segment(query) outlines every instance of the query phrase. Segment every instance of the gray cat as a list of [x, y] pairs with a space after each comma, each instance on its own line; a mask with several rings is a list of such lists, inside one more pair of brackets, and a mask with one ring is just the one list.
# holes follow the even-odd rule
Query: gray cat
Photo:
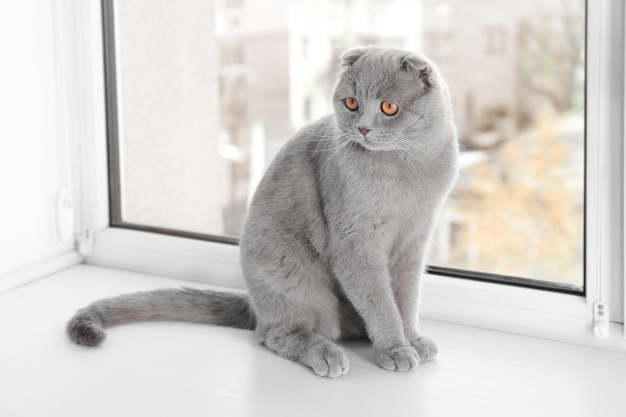
[[435, 343], [418, 333], [418, 306], [420, 279], [428, 244], [443, 204], [457, 175], [458, 146], [448, 87], [434, 65], [424, 56], [402, 50], [374, 47], [351, 48], [341, 56], [341, 71], [333, 95], [334, 113], [300, 130], [280, 151], [261, 182], [252, 201], [241, 240], [241, 260], [249, 295], [187, 289], [168, 289], [132, 294], [99, 301], [81, 310], [68, 322], [67, 331], [73, 342], [93, 347], [104, 341], [104, 328], [123, 323], [151, 320], [180, 320], [254, 329], [261, 343], [281, 356], [311, 367], [318, 375], [335, 378], [347, 372], [350, 361], [336, 340], [370, 337], [378, 364], [386, 370], [408, 371], [437, 354]]

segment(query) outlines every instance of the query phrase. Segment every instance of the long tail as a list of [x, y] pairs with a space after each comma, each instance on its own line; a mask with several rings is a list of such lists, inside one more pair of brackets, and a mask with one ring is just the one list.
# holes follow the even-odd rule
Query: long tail
[[256, 325], [256, 317], [250, 306], [248, 296], [244, 294], [227, 293], [205, 290], [184, 288], [180, 289], [167, 289], [123, 295], [98, 301], [78, 311], [72, 319], [67, 323], [67, 333], [72, 340], [80, 345], [91, 346], [97, 346], [105, 339], [104, 329], [116, 325], [134, 322], [147, 321], [164, 321], [168, 320], [185, 321], [203, 324], [213, 324], [245, 329], [254, 329]]

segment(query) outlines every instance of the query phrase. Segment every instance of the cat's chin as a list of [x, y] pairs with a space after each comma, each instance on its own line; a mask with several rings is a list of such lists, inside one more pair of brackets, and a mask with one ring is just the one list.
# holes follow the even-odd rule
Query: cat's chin
[[395, 149], [395, 146], [389, 144], [381, 143], [374, 142], [370, 140], [353, 140], [352, 141], [354, 145], [361, 150], [366, 151], [372, 151], [376, 152], [383, 151], [391, 151]]

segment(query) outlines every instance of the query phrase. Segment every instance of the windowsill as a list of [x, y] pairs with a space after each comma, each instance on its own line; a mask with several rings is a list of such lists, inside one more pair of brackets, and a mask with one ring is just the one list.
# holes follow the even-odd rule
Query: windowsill
[[[584, 297], [579, 296], [426, 274], [422, 292], [420, 317], [433, 320], [587, 346], [622, 351], [626, 351], [626, 340], [622, 335], [622, 325], [612, 324], [610, 339], [598, 339], [591, 333], [591, 312]], [[108, 228], [96, 234], [93, 255], [86, 260], [88, 264], [111, 267], [241, 289], [246, 288], [239, 263], [239, 250], [237, 246], [118, 228]]]
[[452, 416], [456, 415], [509, 416], [521, 415], [621, 416], [623, 387], [626, 383], [626, 354], [424, 320], [422, 331], [438, 342], [441, 356], [434, 362], [422, 364], [414, 373], [400, 374], [384, 371], [374, 364], [370, 346], [366, 343], [349, 343], [346, 347], [351, 361], [350, 372], [336, 381], [319, 378], [306, 368], [278, 357], [257, 343], [252, 332], [227, 328], [168, 322], [133, 324], [110, 329], [105, 343], [100, 348], [90, 349], [73, 345], [64, 335], [65, 322], [75, 310], [96, 299], [121, 293], [180, 285], [203, 287], [208, 285], [105, 268], [79, 265], [0, 295], [0, 326], [3, 342], [0, 415], [38, 415], [81, 416], [85, 415], [218, 416], [320, 415], [331, 416], [362, 415], [397, 415]]

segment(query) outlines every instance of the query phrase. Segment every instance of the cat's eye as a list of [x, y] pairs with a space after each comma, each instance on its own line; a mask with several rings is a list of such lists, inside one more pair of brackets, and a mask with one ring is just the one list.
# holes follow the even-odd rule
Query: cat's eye
[[359, 104], [356, 98], [352, 97], [347, 97], [344, 102], [345, 102], [345, 105], [349, 110], [354, 111], [358, 109], [359, 108]]
[[383, 101], [381, 104], [381, 109], [383, 113], [390, 116], [395, 115], [398, 111], [399, 108], [398, 105], [392, 102], [387, 101]]

